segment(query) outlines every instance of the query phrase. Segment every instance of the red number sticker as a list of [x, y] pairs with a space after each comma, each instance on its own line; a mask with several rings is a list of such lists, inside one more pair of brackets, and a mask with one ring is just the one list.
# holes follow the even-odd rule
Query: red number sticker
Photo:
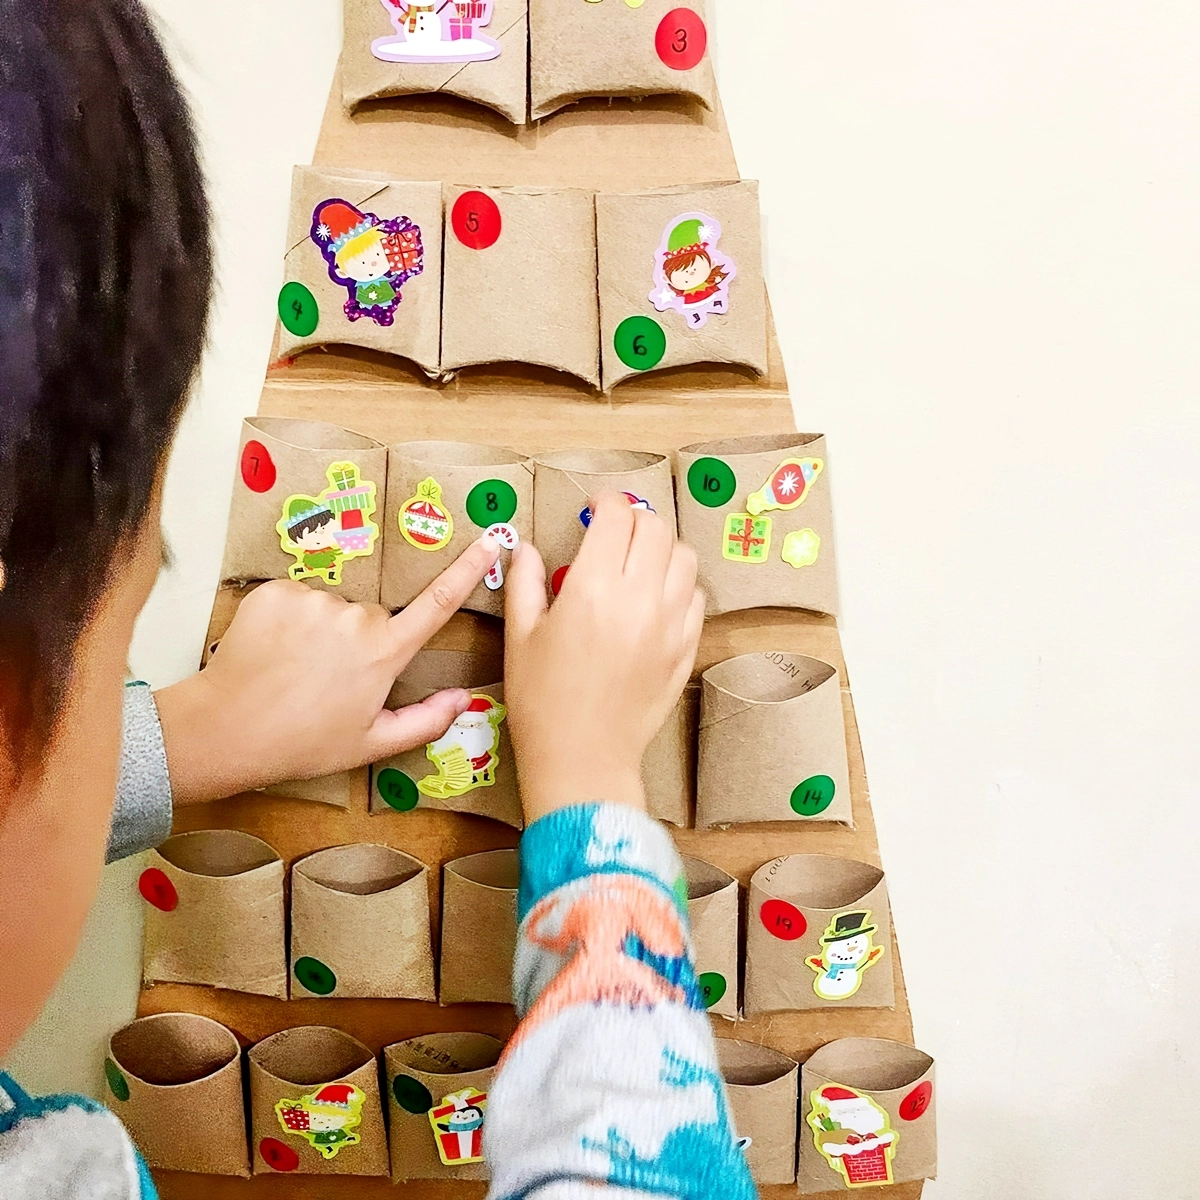
[[771, 899], [763, 904], [760, 911], [760, 918], [764, 926], [772, 936], [785, 941], [794, 941], [803, 936], [807, 929], [807, 922], [802, 913], [793, 905], [783, 900]]
[[677, 8], [668, 13], [662, 20], [656, 32], [656, 49], [661, 60], [669, 68], [680, 71], [692, 70], [703, 60], [707, 47], [707, 31], [704, 22], [696, 12], [687, 8]]
[[244, 483], [251, 490], [257, 493], [265, 493], [275, 486], [277, 475], [276, 468], [268, 450], [262, 443], [256, 440], [250, 440], [245, 446], [242, 453], [240, 468]]
[[294, 1149], [275, 1138], [267, 1137], [260, 1142], [259, 1151], [262, 1157], [269, 1167], [278, 1172], [289, 1172], [297, 1170], [300, 1164], [299, 1156]]
[[568, 564], [559, 568], [552, 574], [551, 585], [552, 594], [557, 597], [561, 591], [570, 568]]
[[491, 197], [481, 191], [468, 191], [459, 196], [452, 208], [452, 226], [459, 241], [469, 248], [477, 250], [487, 249], [496, 243], [501, 234], [502, 220], [499, 208]]
[[923, 1116], [930, 1106], [932, 1098], [933, 1086], [930, 1081], [924, 1081], [905, 1097], [899, 1108], [899, 1114], [903, 1120], [911, 1122], [916, 1120]]
[[146, 901], [154, 907], [164, 912], [173, 912], [179, 904], [177, 890], [167, 875], [159, 868], [149, 868], [142, 873], [139, 879], [138, 888], [140, 893]]

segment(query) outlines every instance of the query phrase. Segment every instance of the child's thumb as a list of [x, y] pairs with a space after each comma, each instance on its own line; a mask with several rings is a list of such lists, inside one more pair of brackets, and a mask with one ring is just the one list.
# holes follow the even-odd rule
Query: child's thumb
[[506, 639], [519, 641], [529, 636], [547, 609], [545, 566], [540, 554], [532, 544], [523, 542], [513, 554], [505, 585]]
[[428, 744], [444, 735], [453, 723], [471, 704], [471, 694], [463, 689], [451, 689], [439, 692], [418, 703], [396, 710], [381, 710], [367, 736], [364, 751], [368, 756], [367, 761], [375, 762]]

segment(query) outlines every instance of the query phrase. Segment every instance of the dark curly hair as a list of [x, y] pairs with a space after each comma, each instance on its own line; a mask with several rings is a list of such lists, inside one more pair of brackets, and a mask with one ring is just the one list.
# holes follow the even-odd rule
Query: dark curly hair
[[10, 763], [26, 764], [51, 734], [71, 671], [75, 645], [120, 563], [122, 547], [140, 531], [204, 343], [212, 274], [209, 217], [190, 113], [153, 27], [138, 0], [0, 0], [0, 554], [5, 578], [0, 600], [0, 714]]

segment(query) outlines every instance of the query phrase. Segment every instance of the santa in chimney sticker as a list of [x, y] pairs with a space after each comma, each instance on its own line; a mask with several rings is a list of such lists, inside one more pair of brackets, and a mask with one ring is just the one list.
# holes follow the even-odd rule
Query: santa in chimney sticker
[[423, 795], [439, 799], [463, 795], [475, 789], [494, 785], [499, 764], [500, 725], [507, 715], [507, 709], [487, 694], [474, 694], [466, 710], [457, 718], [444, 735], [426, 747], [426, 756], [434, 765], [437, 772], [418, 781], [417, 788]]
[[812, 1093], [808, 1122], [812, 1129], [816, 1147], [833, 1171], [840, 1175], [847, 1188], [860, 1188], [893, 1183], [892, 1161], [896, 1152], [899, 1135], [891, 1129], [889, 1115], [867, 1095], [841, 1085], [829, 1085]]
[[471, 1087], [443, 1098], [442, 1104], [430, 1109], [429, 1116], [441, 1162], [449, 1167], [483, 1162], [482, 1138], [488, 1096]]

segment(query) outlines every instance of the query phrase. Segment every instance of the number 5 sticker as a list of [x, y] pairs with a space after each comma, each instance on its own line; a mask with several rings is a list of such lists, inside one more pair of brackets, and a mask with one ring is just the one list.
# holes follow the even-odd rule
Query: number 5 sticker
[[455, 235], [464, 246], [476, 250], [487, 250], [498, 241], [502, 230], [502, 218], [497, 204], [490, 196], [480, 191], [468, 191], [461, 194], [452, 206], [451, 221]]
[[668, 13], [662, 20], [656, 32], [656, 50], [662, 62], [672, 70], [685, 71], [695, 68], [704, 58], [707, 46], [707, 33], [705, 24], [697, 13], [687, 8], [677, 8]]

